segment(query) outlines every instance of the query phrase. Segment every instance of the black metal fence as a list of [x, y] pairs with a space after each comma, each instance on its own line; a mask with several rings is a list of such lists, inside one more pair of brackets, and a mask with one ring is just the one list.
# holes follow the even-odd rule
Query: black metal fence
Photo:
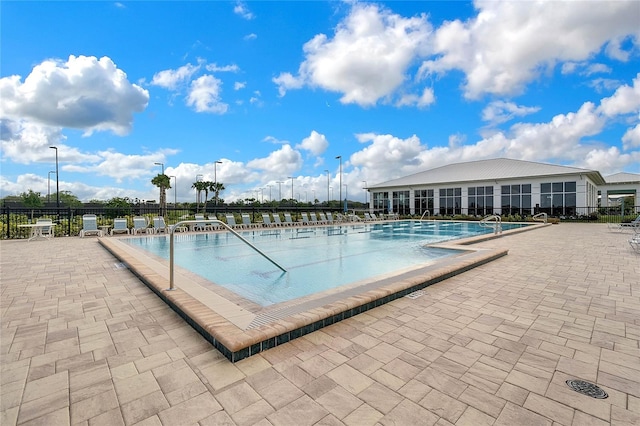
[[[95, 214], [98, 218], [98, 225], [113, 225], [113, 219], [122, 217], [128, 219], [131, 228], [134, 216], [145, 216], [149, 218], [159, 215], [160, 211], [158, 204], [138, 204], [127, 207], [112, 208], [101, 206], [92, 206], [68, 208], [38, 208], [34, 209], [16, 206], [3, 206], [0, 216], [0, 239], [10, 239], [29, 238], [29, 228], [21, 228], [20, 225], [34, 223], [41, 218], [52, 219], [55, 224], [55, 236], [78, 236], [82, 227], [82, 215], [87, 214]], [[206, 214], [208, 218], [223, 218], [225, 214], [232, 213], [236, 214], [249, 213], [254, 223], [262, 220], [261, 214], [267, 212], [276, 213], [289, 212], [295, 220], [300, 217], [300, 212], [336, 212], [336, 209], [325, 206], [299, 206], [277, 207], [261, 205], [251, 206], [234, 206], [221, 205], [217, 206], [208, 206]], [[580, 208], [576, 209], [583, 214], [557, 217], [562, 222], [610, 223], [632, 222], [640, 213], [640, 206], [626, 206], [623, 214], [620, 207]], [[170, 225], [186, 219], [194, 219], [195, 209], [169, 207], [165, 217], [166, 223]], [[433, 215], [428, 217], [440, 219], [465, 219], [469, 220], [480, 219], [479, 215], [471, 214], [463, 208], [460, 213], [451, 216]], [[501, 217], [506, 221], [525, 221], [531, 219], [517, 214], [505, 214]], [[401, 218], [418, 218], [422, 215], [400, 214]], [[361, 215], [365, 210], [355, 210]]]

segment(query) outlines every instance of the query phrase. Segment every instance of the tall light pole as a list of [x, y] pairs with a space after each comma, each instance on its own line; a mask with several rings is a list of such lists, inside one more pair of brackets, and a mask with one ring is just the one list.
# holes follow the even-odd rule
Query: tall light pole
[[[200, 192], [197, 187], [196, 190], [196, 197], [197, 211], [199, 210], [200, 196]], [[203, 175], [201, 174], [197, 174], [195, 178], [197, 183], [198, 182], [199, 182], [202, 177], [203, 179]]]
[[287, 178], [291, 179], [291, 196], [292, 202], [293, 204], [294, 196], [294, 177], [289, 177]]
[[269, 189], [269, 202], [273, 201], [272, 200], [271, 189], [273, 185], [269, 185], [271, 184], [267, 185], [267, 186]]
[[339, 164], [339, 175], [340, 173], [339, 180], [339, 193], [340, 197], [339, 198], [340, 202], [342, 202], [342, 156], [337, 156], [336, 159], [339, 159], [340, 163]]
[[175, 176], [171, 176], [169, 177], [174, 179], [174, 208], [177, 207], [177, 177]]
[[161, 174], [164, 175], [164, 163], [156, 162], [153, 164], [161, 166]]
[[48, 174], [48, 190], [47, 203], [50, 203], [50, 174], [53, 173], [57, 173], [54, 171], [49, 171]]
[[330, 195], [330, 190], [329, 192], [330, 184], [330, 172], [329, 170], [325, 170], [325, 171], [327, 174], [327, 207], [329, 207]]
[[282, 199], [281, 186], [281, 184], [285, 182], [282, 181], [278, 181], [275, 183], [278, 183], [279, 189], [279, 201], [283, 200]]
[[365, 203], [365, 207], [367, 204], [367, 181], [364, 181], [363, 179], [364, 186], [363, 186], [365, 198], [364, 196]]
[[222, 164], [222, 161], [218, 161], [220, 160], [214, 162], [214, 182], [216, 190], [215, 204], [217, 205], [218, 203], [218, 199], [217, 180], [217, 164]]
[[48, 148], [56, 150], [55, 151], [56, 169], [55, 174], [56, 172], [56, 200], [57, 214], [59, 215], [60, 202], [59, 199], [59, 188], [58, 157], [58, 148], [55, 146], [51, 146]]
[[345, 190], [344, 210], [345, 212], [348, 211], [348, 188], [347, 184], [344, 184]]

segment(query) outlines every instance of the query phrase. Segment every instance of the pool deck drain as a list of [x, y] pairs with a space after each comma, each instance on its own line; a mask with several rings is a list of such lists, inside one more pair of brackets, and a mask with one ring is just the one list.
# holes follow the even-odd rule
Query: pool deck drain
[[598, 386], [592, 383], [581, 380], [573, 379], [569, 379], [571, 380], [566, 380], [566, 384], [573, 390], [584, 395], [589, 396], [593, 398], [600, 399], [604, 399], [608, 398], [608, 394], [602, 389]]
[[[489, 249], [475, 248], [470, 245], [475, 241], [483, 241], [494, 236], [481, 235], [470, 238], [450, 241], [431, 245], [435, 247], [458, 250], [458, 254], [428, 265], [385, 275], [369, 281], [330, 290], [290, 302], [254, 311], [244, 305], [215, 292], [207, 280], [198, 280], [193, 274], [176, 267], [176, 290], [168, 292], [168, 261], [150, 257], [143, 250], [125, 243], [122, 239], [100, 238], [101, 244], [122, 262], [198, 332], [232, 362], [238, 361], [397, 299], [412, 294], [434, 284], [506, 255], [508, 249]], [[506, 232], [517, 233], [536, 228], [542, 225], [534, 225]]]

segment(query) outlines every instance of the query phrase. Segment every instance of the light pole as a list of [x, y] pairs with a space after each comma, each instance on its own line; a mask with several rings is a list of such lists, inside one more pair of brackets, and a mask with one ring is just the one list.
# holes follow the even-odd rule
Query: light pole
[[327, 174], [327, 207], [329, 207], [330, 195], [330, 190], [329, 192], [330, 184], [330, 174], [329, 170], [325, 170], [325, 171]]
[[339, 175], [340, 173], [339, 180], [339, 199], [341, 203], [342, 201], [342, 156], [337, 156], [336, 159], [339, 159], [340, 163], [339, 164]]
[[[197, 187], [195, 188], [196, 192], [196, 198], [197, 210], [195, 211], [199, 211], [200, 195], [200, 191]], [[204, 178], [202, 174], [197, 174], [195, 178], [196, 179], [196, 183], [200, 181], [200, 178]]]
[[347, 184], [344, 184], [345, 190], [344, 210], [346, 213], [348, 210], [348, 188]]
[[53, 173], [57, 173], [54, 171], [49, 171], [48, 174], [48, 190], [47, 203], [50, 203], [50, 174]]
[[162, 170], [161, 174], [164, 175], [164, 163], [156, 162], [153, 164], [161, 166], [161, 170]]
[[171, 176], [169, 177], [174, 179], [174, 208], [178, 207], [177, 206], [177, 177], [175, 176]]
[[273, 185], [269, 185], [271, 184], [267, 185], [267, 186], [269, 189], [269, 202], [273, 201], [272, 200], [272, 196], [271, 189]]
[[60, 200], [59, 202], [59, 188], [58, 157], [58, 148], [55, 146], [51, 146], [48, 148], [56, 150], [55, 151], [56, 167], [56, 172], [55, 170], [56, 176], [56, 201], [57, 213], [59, 217]]
[[291, 179], [291, 196], [292, 202], [293, 204], [294, 196], [294, 177], [289, 177], [287, 178]]
[[216, 194], [215, 201], [216, 206], [218, 203], [217, 175], [217, 164], [222, 164], [222, 162], [218, 160], [214, 162], [214, 181]]
[[364, 186], [363, 186], [365, 197], [364, 196], [365, 203], [365, 207], [367, 204], [367, 182], [363, 180]]
[[282, 199], [281, 186], [281, 184], [285, 182], [281, 181], [277, 181], [276, 183], [278, 184], [279, 188], [279, 201], [278, 199], [279, 203]]

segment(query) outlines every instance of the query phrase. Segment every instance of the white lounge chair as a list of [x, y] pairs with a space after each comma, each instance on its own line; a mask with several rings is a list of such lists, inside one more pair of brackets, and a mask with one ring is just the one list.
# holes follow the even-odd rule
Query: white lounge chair
[[279, 214], [277, 213], [272, 213], [273, 221], [274, 226], [278, 227], [279, 226], [281, 227], [285, 225], [281, 220]]
[[169, 230], [168, 226], [167, 226], [163, 217], [154, 217], [153, 220], [153, 232], [156, 233], [163, 233], [168, 234]]
[[115, 218], [114, 221], [114, 225], [112, 229], [111, 230], [111, 235], [123, 233], [130, 234], [130, 231], [128, 227], [128, 222], [126, 218]]
[[83, 223], [83, 227], [80, 233], [80, 237], [84, 237], [90, 235], [95, 235], [99, 237], [103, 237], [103, 232], [98, 228], [97, 221], [97, 216], [94, 214], [85, 214], [82, 218]]
[[292, 226], [296, 226], [300, 224], [298, 223], [293, 221], [290, 213], [284, 213], [285, 223], [287, 225]]
[[254, 228], [259, 226], [259, 224], [253, 223], [248, 213], [241, 213], [243, 227], [247, 228]]
[[629, 243], [633, 250], [639, 253], [640, 253], [640, 233], [635, 233], [629, 241]]
[[133, 218], [133, 234], [145, 233], [147, 234], [152, 232], [152, 230], [147, 226], [149, 225], [146, 217], [142, 216], [137, 216]]
[[306, 212], [302, 212], [304, 213], [301, 213], [302, 223], [303, 226], [307, 226], [311, 224], [311, 221], [310, 221], [307, 213]]
[[243, 226], [241, 224], [237, 224], [235, 220], [235, 216], [232, 214], [225, 214], [225, 218], [228, 226], [232, 228], [239, 228]]
[[40, 225], [49, 225], [47, 226], [43, 226], [40, 230], [40, 236], [41, 236], [45, 238], [52, 238], [55, 236], [54, 227], [53, 223], [51, 219], [41, 218], [42, 219], [37, 219], [37, 224]]
[[327, 221], [329, 224], [333, 224], [334, 223], [334, 219], [332, 214], [331, 212], [327, 212], [326, 215]]
[[274, 225], [271, 221], [269, 213], [262, 213], [263, 225], [263, 226], [268, 227], [273, 227]]

